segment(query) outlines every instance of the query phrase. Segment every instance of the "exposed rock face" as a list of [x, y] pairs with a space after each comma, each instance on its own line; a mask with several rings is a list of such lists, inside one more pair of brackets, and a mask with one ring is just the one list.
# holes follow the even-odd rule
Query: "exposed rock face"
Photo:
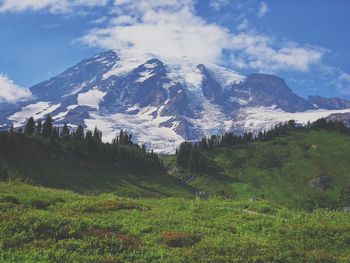
[[221, 105], [225, 103], [226, 101], [223, 91], [220, 85], [211, 75], [205, 65], [201, 64], [196, 67], [200, 70], [200, 71], [203, 77], [202, 78], [202, 90], [204, 97], [205, 97], [212, 103], [218, 104]]
[[246, 81], [235, 85], [233, 85], [232, 96], [240, 98], [246, 101], [246, 105], [251, 107], [266, 106], [268, 107], [273, 106], [281, 109], [288, 112], [293, 112], [310, 110], [315, 108], [312, 104], [300, 97], [293, 93], [291, 89], [287, 86], [284, 80], [278, 77], [270, 75], [262, 74], [252, 74], [248, 76]]
[[348, 100], [337, 98], [326, 98], [319, 96], [309, 96], [308, 101], [313, 104], [316, 108], [333, 110], [334, 109], [345, 109], [350, 108], [350, 100]]

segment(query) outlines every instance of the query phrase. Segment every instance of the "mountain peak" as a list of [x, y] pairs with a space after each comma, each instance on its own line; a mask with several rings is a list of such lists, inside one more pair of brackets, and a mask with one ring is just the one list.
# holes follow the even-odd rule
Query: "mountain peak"
[[32, 116], [36, 119], [42, 119], [49, 113], [57, 124], [68, 123], [72, 128], [81, 125], [92, 130], [96, 125], [102, 130], [106, 141], [111, 141], [121, 128], [132, 133], [136, 142], [146, 144], [158, 151], [174, 152], [179, 143], [185, 140], [198, 140], [204, 135], [218, 134], [227, 131], [243, 132], [248, 131], [256, 132], [262, 129], [268, 129], [289, 117], [303, 122], [334, 113], [327, 111], [312, 113], [304, 111], [315, 110], [315, 106], [310, 102], [311, 98], [307, 101], [293, 93], [284, 80], [274, 75], [260, 74], [252, 74], [244, 76], [230, 69], [209, 63], [200, 62], [186, 58], [172, 59], [164, 58], [151, 54], [128, 50], [120, 51], [110, 50], [84, 60], [59, 75], [32, 87], [33, 99], [22, 103], [0, 113], [0, 125], [4, 127], [12, 122], [18, 127], [24, 124], [27, 117]]

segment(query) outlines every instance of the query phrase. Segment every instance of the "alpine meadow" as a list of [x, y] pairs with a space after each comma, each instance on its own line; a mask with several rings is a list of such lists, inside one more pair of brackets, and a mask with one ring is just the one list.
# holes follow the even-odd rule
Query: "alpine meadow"
[[56, 263], [169, 262], [333, 263], [350, 263], [350, 63], [350, 36], [348, 32], [350, 3], [346, 0], [325, 1], [205, 0], [139, 0], [58, 0], [0, 0], [0, 135], [0, 262]]

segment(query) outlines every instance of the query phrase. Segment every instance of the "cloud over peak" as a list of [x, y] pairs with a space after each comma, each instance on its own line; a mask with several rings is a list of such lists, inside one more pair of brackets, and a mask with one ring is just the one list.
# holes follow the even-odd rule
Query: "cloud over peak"
[[[231, 31], [226, 27], [214, 23], [210, 23], [198, 16], [194, 7], [195, 1], [191, 0], [141, 0], [136, 2], [131, 0], [116, 0], [114, 12], [115, 16], [110, 19], [106, 27], [93, 29], [79, 40], [89, 45], [110, 49], [135, 49], [168, 57], [182, 57], [195, 58], [204, 62], [227, 64], [227, 59], [224, 59], [223, 54], [230, 54], [232, 66], [240, 68], [252, 68], [260, 71], [275, 72], [279, 70], [290, 69], [298, 71], [308, 71], [311, 66], [321, 60], [323, 53], [321, 49], [294, 44], [292, 45], [278, 46], [272, 38], [256, 32], [249, 31], [247, 20], [244, 25], [238, 26], [241, 33], [236, 33]], [[268, 10], [267, 5], [262, 1], [259, 11], [259, 16], [265, 15]], [[227, 1], [222, 0], [210, 2], [214, 8], [226, 5]]]
[[223, 46], [229, 37], [227, 30], [213, 24], [208, 24], [201, 18], [195, 15], [193, 8], [193, 1], [186, 0], [176, 1], [171, 0], [159, 1], [141, 1], [137, 2], [126, 0], [117, 0], [116, 5], [116, 16], [110, 22], [108, 28], [95, 28], [88, 34], [82, 38], [83, 42], [95, 46], [114, 49], [125, 49], [130, 48], [149, 52], [168, 57], [180, 57], [184, 56], [189, 57], [200, 58], [206, 61], [217, 61], [220, 57]]

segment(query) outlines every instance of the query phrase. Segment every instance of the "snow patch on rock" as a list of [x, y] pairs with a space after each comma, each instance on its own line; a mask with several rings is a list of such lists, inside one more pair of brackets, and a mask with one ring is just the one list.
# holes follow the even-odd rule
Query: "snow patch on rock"
[[27, 119], [28, 118], [32, 116], [34, 119], [38, 119], [43, 118], [47, 115], [51, 113], [60, 107], [60, 104], [54, 104], [52, 105], [48, 102], [38, 102], [34, 104], [31, 104], [22, 108], [19, 112], [17, 112], [9, 117], [7, 119], [14, 122], [14, 127], [19, 127], [25, 124], [25, 123]]
[[150, 71], [144, 71], [139, 73], [140, 77], [136, 80], [136, 82], [140, 82], [141, 83], [145, 81], [155, 75], [155, 73], [153, 73]]
[[78, 105], [82, 106], [86, 106], [99, 110], [99, 105], [101, 101], [103, 101], [104, 96], [108, 93], [106, 92], [101, 91], [96, 87], [95, 87], [90, 90], [84, 93], [79, 93], [77, 99]]

